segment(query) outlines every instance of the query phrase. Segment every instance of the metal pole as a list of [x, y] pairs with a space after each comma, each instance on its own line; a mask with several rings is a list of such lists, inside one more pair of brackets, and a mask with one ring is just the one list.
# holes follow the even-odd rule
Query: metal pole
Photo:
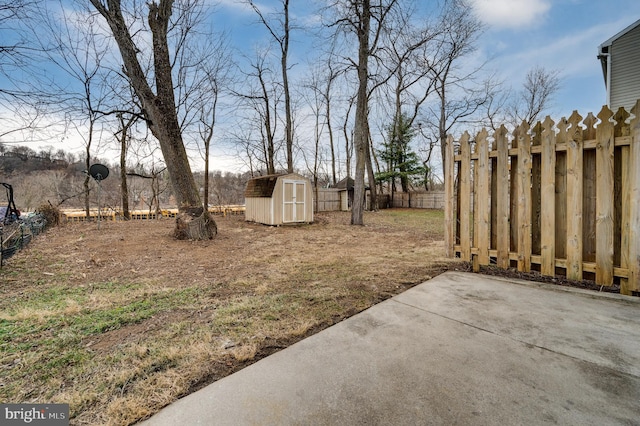
[[[100, 189], [101, 185], [100, 183], [100, 179], [97, 179], [97, 192], [98, 212], [98, 216], [97, 223], [98, 221], [97, 227], [99, 231], [100, 228], [101, 217], [100, 198]], [[100, 177], [100, 175], [97, 176]]]

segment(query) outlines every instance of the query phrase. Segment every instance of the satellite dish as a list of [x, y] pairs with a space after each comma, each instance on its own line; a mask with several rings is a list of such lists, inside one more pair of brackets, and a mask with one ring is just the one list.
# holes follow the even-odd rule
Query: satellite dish
[[90, 176], [94, 178], [98, 182], [107, 178], [109, 174], [109, 169], [105, 166], [101, 164], [94, 164], [90, 166], [89, 171]]

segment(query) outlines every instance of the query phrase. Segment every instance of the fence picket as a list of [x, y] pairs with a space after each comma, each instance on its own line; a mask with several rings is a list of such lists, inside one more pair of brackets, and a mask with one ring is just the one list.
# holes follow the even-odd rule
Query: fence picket
[[466, 131], [460, 140], [460, 149], [461, 159], [459, 185], [460, 198], [459, 218], [460, 222], [459, 226], [460, 232], [461, 258], [466, 261], [471, 261], [471, 237], [470, 233], [471, 209], [471, 185], [470, 181], [471, 175], [471, 163], [470, 136]]
[[596, 191], [596, 284], [609, 286], [613, 284], [614, 236], [613, 224], [614, 220], [614, 214], [613, 210], [614, 202], [614, 125], [609, 121], [613, 114], [605, 105], [597, 116], [601, 121], [596, 129], [596, 174], [597, 178]]
[[[541, 242], [540, 238], [541, 234], [541, 207], [542, 205], [540, 196], [541, 190], [541, 150], [538, 149], [536, 154], [532, 156], [532, 181], [531, 185], [532, 189], [532, 216], [531, 220], [532, 246], [532, 254], [540, 255], [541, 251]], [[532, 146], [538, 148], [541, 144], [542, 125], [538, 121], [532, 130]]]
[[478, 158], [475, 169], [477, 178], [475, 195], [477, 208], [474, 214], [474, 218], [475, 224], [474, 228], [477, 237], [475, 243], [478, 249], [478, 258], [477, 260], [480, 265], [489, 265], [489, 241], [490, 207], [489, 200], [490, 196], [489, 177], [489, 162], [488, 133], [484, 128], [476, 137], [476, 151]]
[[[630, 162], [630, 146], [625, 146], [620, 148], [620, 154], [622, 163], [620, 176], [621, 182], [621, 193], [620, 200], [621, 204], [620, 219], [620, 268], [629, 269], [630, 222], [631, 203], [635, 203], [627, 197], [621, 194], [629, 194], [630, 176], [629, 164]], [[620, 278], [620, 290], [621, 294], [631, 294], [628, 278]]]
[[518, 208], [518, 221], [520, 238], [518, 240], [518, 270], [524, 272], [529, 272], [531, 268], [531, 167], [532, 163], [531, 152], [531, 141], [529, 133], [529, 125], [524, 121], [521, 126], [517, 129], [518, 167], [518, 190], [517, 194]]
[[556, 136], [553, 127], [554, 122], [548, 116], [543, 123], [542, 140], [541, 167], [541, 207], [541, 254], [542, 258], [541, 269], [541, 274], [551, 276], [555, 275], [555, 169], [556, 163], [555, 148], [555, 142]]
[[[509, 150], [509, 206], [509, 253], [516, 253], [518, 250], [519, 232], [518, 199], [518, 186], [519, 166], [517, 152], [518, 142], [517, 129], [513, 131], [511, 141], [511, 147]], [[510, 255], [509, 266], [511, 266], [511, 257]]]
[[559, 146], [566, 146], [568, 138], [568, 122], [564, 117], [556, 125], [558, 132], [556, 136], [556, 151], [555, 155], [556, 159], [555, 170], [555, 255], [556, 258], [566, 259], [567, 212], [567, 156], [566, 151], [558, 150]]
[[566, 277], [573, 280], [582, 280], [583, 276], [582, 259], [582, 230], [583, 222], [582, 218], [583, 196], [582, 184], [583, 168], [583, 156], [582, 129], [579, 124], [582, 118], [575, 110], [569, 119], [570, 127], [567, 143], [567, 210], [571, 216], [567, 223], [567, 245], [566, 249], [567, 267]]
[[509, 254], [510, 242], [509, 215], [510, 211], [509, 198], [509, 174], [507, 129], [502, 125], [496, 133], [497, 161], [497, 178], [496, 186], [497, 194], [495, 194], [497, 201], [496, 213], [497, 257], [497, 265], [501, 268], [507, 268], [509, 265]]
[[630, 123], [631, 140], [629, 164], [629, 181], [628, 185], [629, 189], [629, 198], [631, 201], [629, 211], [629, 255], [628, 253], [629, 265], [628, 283], [627, 292], [640, 291], [640, 203], [637, 201], [640, 200], [640, 99], [630, 111], [635, 116]]

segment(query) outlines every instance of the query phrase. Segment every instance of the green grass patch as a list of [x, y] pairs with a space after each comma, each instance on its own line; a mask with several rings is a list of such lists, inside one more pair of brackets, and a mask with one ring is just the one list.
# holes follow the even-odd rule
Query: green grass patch
[[428, 233], [434, 236], [444, 238], [444, 230], [443, 226], [444, 220], [444, 210], [418, 209], [390, 209], [384, 211], [384, 215], [388, 218], [392, 220], [394, 224], [402, 225], [403, 229], [410, 228], [422, 233]]

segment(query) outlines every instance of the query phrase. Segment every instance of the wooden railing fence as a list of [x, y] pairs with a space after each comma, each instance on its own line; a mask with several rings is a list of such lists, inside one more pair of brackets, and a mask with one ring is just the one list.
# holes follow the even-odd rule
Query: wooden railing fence
[[510, 135], [502, 125], [491, 138], [484, 129], [473, 140], [466, 131], [456, 144], [451, 136], [447, 139], [445, 166], [445, 242], [449, 256], [472, 262], [476, 271], [482, 265], [496, 264], [500, 268], [516, 267], [523, 272], [535, 270], [546, 276], [563, 275], [572, 280], [593, 280], [599, 285], [609, 286], [619, 282], [621, 294], [632, 294], [640, 289], [640, 116], [640, 100], [631, 111], [633, 117], [621, 107], [615, 115], [605, 106], [595, 118], [590, 112], [584, 120], [576, 111], [556, 124], [548, 117], [530, 129], [525, 122]]

